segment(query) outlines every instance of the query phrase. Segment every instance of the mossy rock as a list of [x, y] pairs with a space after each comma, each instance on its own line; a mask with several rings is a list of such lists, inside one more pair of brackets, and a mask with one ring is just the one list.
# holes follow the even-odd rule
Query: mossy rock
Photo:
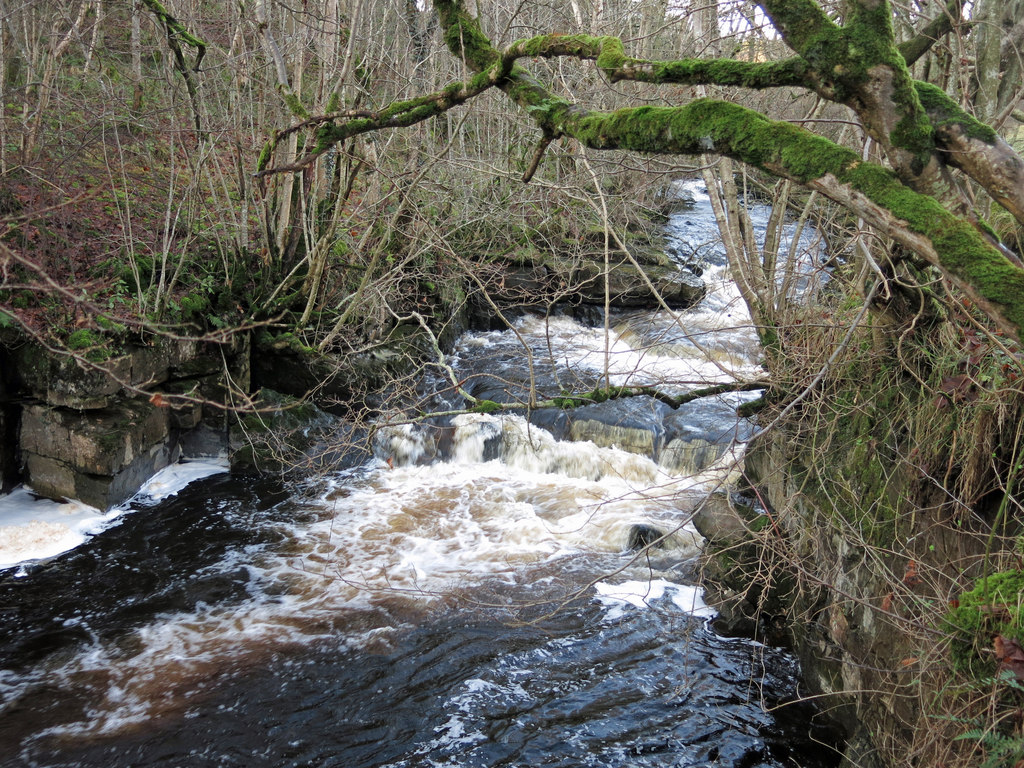
[[231, 441], [232, 448], [231, 463], [233, 469], [247, 470], [280, 471], [301, 464], [304, 456], [335, 422], [332, 418], [310, 402], [265, 388], [259, 391], [254, 399], [256, 409], [240, 416], [237, 426], [232, 430]]
[[83, 354], [88, 361], [95, 362], [102, 362], [116, 356], [116, 351], [111, 348], [111, 342], [99, 332], [91, 329], [81, 328], [71, 333], [66, 340], [66, 345], [69, 350]]

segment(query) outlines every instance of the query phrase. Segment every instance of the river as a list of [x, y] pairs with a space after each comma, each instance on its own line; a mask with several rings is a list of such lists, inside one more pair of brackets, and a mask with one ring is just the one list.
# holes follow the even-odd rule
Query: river
[[[715, 633], [695, 579], [700, 540], [687, 522], [694, 505], [731, 478], [750, 427], [734, 414], [746, 393], [701, 400], [674, 412], [650, 398], [591, 406], [572, 415], [470, 414], [381, 429], [372, 462], [288, 482], [210, 471], [181, 490], [141, 493], [120, 515], [111, 515], [63, 555], [33, 560], [0, 571], [0, 766], [318, 766], [373, 767], [594, 766], [836, 766], [838, 745], [801, 696], [798, 665], [785, 651]], [[655, 382], [677, 390], [757, 372], [756, 343], [748, 318], [727, 280], [701, 190], [689, 186], [697, 206], [672, 216], [667, 232], [678, 249], [704, 248], [709, 299], [687, 313], [633, 313], [615, 316], [611, 336], [567, 318], [522, 317], [513, 331], [466, 334], [447, 362], [473, 395], [508, 402], [532, 384], [550, 393], [562, 386]], [[458, 405], [442, 368], [425, 375], [420, 391], [434, 409]], [[635, 552], [637, 531], [665, 533], [663, 547]]]

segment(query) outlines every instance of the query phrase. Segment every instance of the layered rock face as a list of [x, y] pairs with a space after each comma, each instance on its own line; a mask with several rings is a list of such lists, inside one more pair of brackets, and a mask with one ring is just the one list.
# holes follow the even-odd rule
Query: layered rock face
[[847, 744], [843, 767], [876, 768], [902, 764], [910, 746], [927, 753], [918, 736], [939, 717], [931, 707], [949, 692], [952, 670], [940, 639], [945, 602], [936, 595], [957, 596], [958, 587], [985, 556], [986, 532], [948, 524], [948, 510], [936, 499], [919, 496], [922, 482], [890, 470], [883, 493], [869, 483], [880, 459], [870, 454], [851, 453], [844, 463], [821, 460], [824, 470], [845, 484], [870, 512], [826, 489], [805, 461], [814, 457], [799, 454], [785, 434], [773, 431], [754, 440], [745, 457], [745, 475], [763, 506], [756, 510], [713, 508], [693, 521], [708, 541], [702, 560], [708, 603], [719, 609], [718, 631], [759, 637], [769, 643], [789, 645], [801, 660], [802, 673], [810, 694], [820, 698], [829, 717], [845, 731]]
[[[0, 465], [11, 482], [21, 469], [24, 481], [38, 494], [54, 498], [73, 498], [104, 510], [129, 498], [150, 475], [178, 459], [185, 442], [191, 455], [215, 453], [223, 446], [215, 434], [225, 432], [224, 410], [204, 408], [203, 402], [224, 402], [228, 384], [248, 390], [249, 353], [247, 340], [240, 338], [226, 349], [189, 340], [163, 340], [152, 346], [129, 346], [107, 360], [91, 360], [86, 356], [53, 353], [29, 342], [5, 349], [6, 400], [0, 432], [5, 447]], [[206, 435], [196, 432], [203, 425]]]

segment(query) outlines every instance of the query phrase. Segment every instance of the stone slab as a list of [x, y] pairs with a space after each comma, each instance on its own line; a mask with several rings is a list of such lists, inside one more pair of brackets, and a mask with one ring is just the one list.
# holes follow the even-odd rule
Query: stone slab
[[145, 454], [152, 447], [167, 440], [170, 433], [170, 423], [167, 409], [156, 407], [145, 401], [136, 400], [124, 402], [106, 409], [86, 412], [36, 405], [27, 406], [23, 411], [21, 437], [23, 451], [58, 460], [80, 472], [101, 475], [114, 475], [133, 462], [137, 456]]

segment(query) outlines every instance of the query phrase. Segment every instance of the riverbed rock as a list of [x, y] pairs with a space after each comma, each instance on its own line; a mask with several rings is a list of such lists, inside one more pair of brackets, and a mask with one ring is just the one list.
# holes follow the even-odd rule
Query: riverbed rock
[[548, 311], [559, 305], [604, 307], [606, 299], [606, 282], [608, 306], [619, 309], [660, 307], [662, 301], [672, 308], [687, 308], [699, 302], [706, 292], [704, 284], [693, 272], [664, 260], [654, 263], [631, 262], [620, 253], [614, 254], [606, 267], [603, 258], [581, 258], [537, 253], [531, 258], [488, 264], [481, 272], [481, 287], [471, 294], [475, 326], [488, 327], [482, 318], [493, 316], [496, 311]]
[[311, 402], [263, 388], [253, 395], [253, 410], [241, 417], [231, 431], [231, 445], [230, 462], [233, 470], [281, 471], [293, 467], [303, 466], [312, 446], [318, 443], [334, 423], [334, 419]]
[[659, 457], [659, 463], [668, 470], [676, 473], [697, 472], [706, 468], [722, 457], [733, 443], [746, 441], [753, 434], [753, 426], [749, 419], [738, 418], [737, 407], [743, 401], [753, 396], [749, 393], [734, 393], [726, 396], [702, 398], [683, 405], [666, 416], [664, 421], [665, 433], [665, 446]]
[[[943, 505], [947, 491], [922, 484], [913, 462], [893, 463], [867, 441], [857, 450], [840, 450], [825, 454], [793, 442], [792, 436], [776, 428], [753, 439], [745, 457], [745, 475], [772, 514], [773, 525], [745, 552], [747, 571], [737, 571], [750, 580], [746, 601], [735, 600], [738, 615], [746, 608], [751, 630], [758, 631], [758, 616], [771, 615], [784, 630], [782, 638], [800, 660], [803, 677], [811, 692], [826, 701], [829, 715], [849, 736], [843, 766], [902, 765], [894, 745], [911, 744], [926, 713], [922, 708], [922, 635], [888, 604], [925, 606], [921, 616], [941, 616], [919, 590], [940, 588], [945, 595], [963, 574], [964, 562], [983, 560], [989, 541], [985, 531], [972, 531], [969, 524], [951, 526]], [[736, 581], [730, 582], [726, 559], [720, 556], [704, 570], [709, 594], [738, 592]], [[856, 505], [861, 498], [871, 500], [871, 515]], [[918, 568], [934, 582], [918, 581]], [[890, 518], [878, 512], [887, 505]]]
[[663, 546], [663, 544], [655, 544], [666, 534], [652, 526], [641, 524], [635, 524], [630, 527], [628, 537], [627, 550], [632, 551], [637, 551], [654, 546]]
[[600, 403], [576, 407], [567, 412], [569, 423], [568, 437], [573, 440], [588, 440], [602, 447], [612, 447], [656, 459], [663, 444], [663, 420], [670, 407], [653, 398], [642, 396], [611, 400]]
[[706, 592], [705, 601], [719, 612], [715, 620], [715, 630], [724, 635], [754, 637], [778, 645], [785, 639], [784, 626], [778, 619], [783, 610], [780, 595], [788, 595], [792, 587], [785, 572], [765, 572], [760, 538], [769, 527], [771, 518], [759, 511], [746, 499], [735, 494], [719, 491], [712, 494], [697, 506], [691, 522], [706, 541], [699, 561]]

